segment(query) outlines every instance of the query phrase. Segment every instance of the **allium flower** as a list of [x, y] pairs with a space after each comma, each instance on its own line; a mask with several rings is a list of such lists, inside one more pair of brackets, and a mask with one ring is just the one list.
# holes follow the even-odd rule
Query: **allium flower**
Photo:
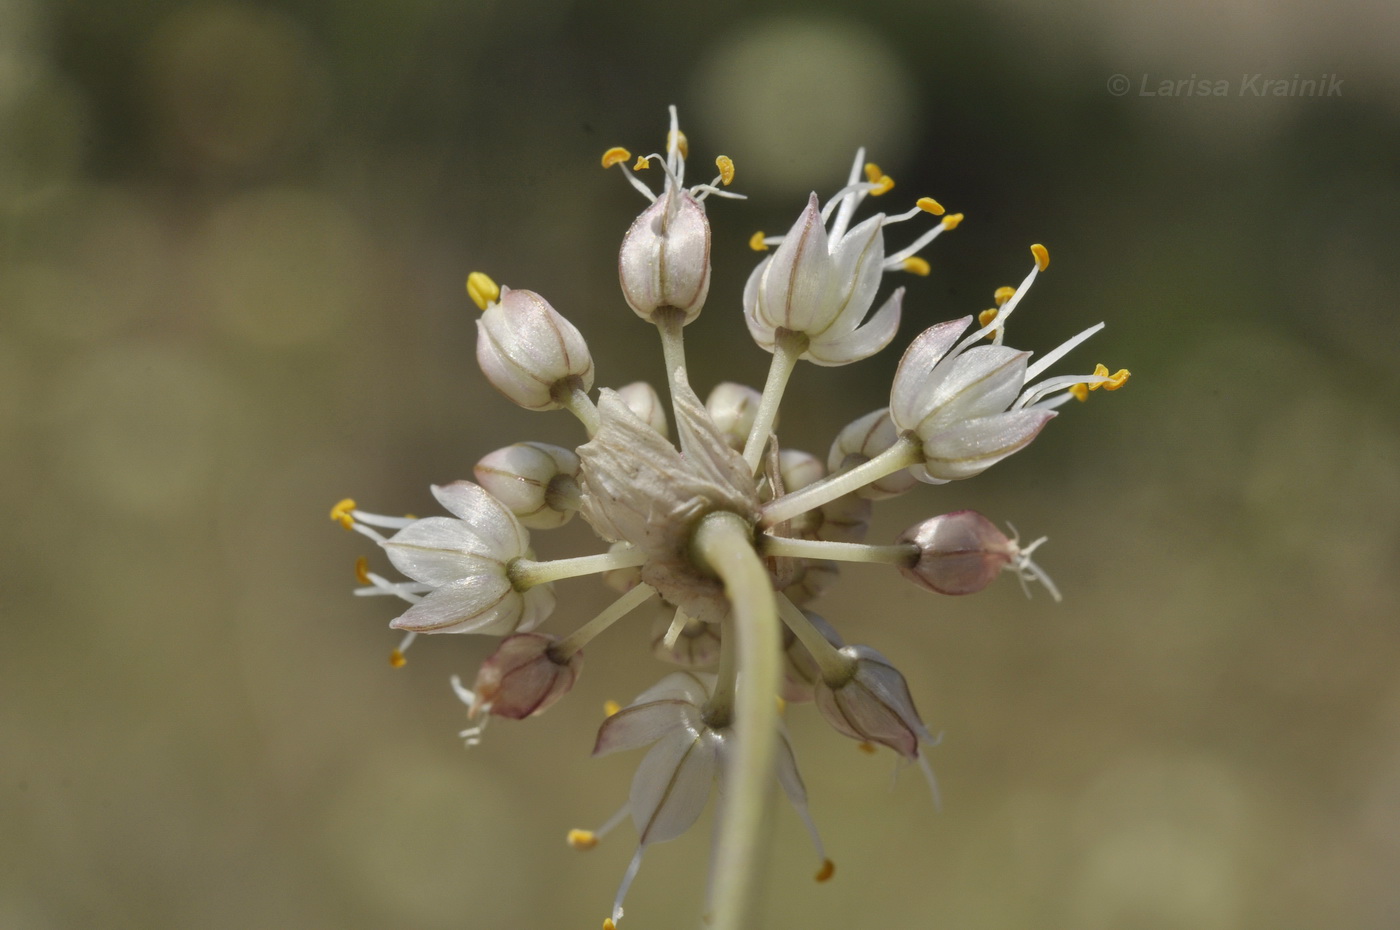
[[[927, 197], [906, 213], [852, 222], [863, 199], [887, 193], [894, 183], [859, 151], [847, 185], [823, 205], [813, 195], [786, 237], [754, 236], [752, 247], [777, 246], [729, 303], [772, 359], [763, 390], [724, 381], [701, 403], [691, 385], [682, 333], [709, 295], [711, 233], [703, 204], [732, 180], [734, 165], [721, 155], [714, 182], [684, 188], [688, 145], [673, 110], [664, 154], [636, 159], [619, 147], [604, 154], [650, 202], [624, 236], [617, 260], [623, 299], [636, 314], [656, 326], [665, 362], [665, 396], [642, 381], [592, 396], [593, 364], [583, 334], [536, 293], [497, 287], [484, 273], [471, 273], [466, 289], [480, 308], [477, 360], [490, 382], [523, 408], [568, 410], [587, 434], [574, 449], [525, 441], [486, 455], [475, 467], [476, 480], [432, 488], [452, 517], [392, 517], [360, 512], [349, 499], [332, 508], [331, 518], [375, 541], [407, 580], [391, 581], [357, 562], [358, 594], [394, 596], [411, 604], [390, 626], [410, 632], [390, 656], [396, 666], [416, 632], [474, 632], [504, 636], [468, 688], [452, 680], [473, 724], [461, 736], [476, 746], [490, 718], [532, 718], [562, 699], [579, 674], [583, 647], [628, 614], [654, 601], [644, 634], [653, 656], [688, 670], [670, 675], [603, 722], [594, 754], [648, 746], [624, 808], [598, 831], [571, 831], [570, 843], [587, 849], [630, 814], [640, 839], [604, 928], [622, 919], [622, 903], [648, 845], [681, 835], [696, 821], [716, 782], [721, 788], [706, 912], [711, 930], [742, 927], [753, 898], [764, 806], [775, 777], [817, 839], [779, 706], [807, 701], [839, 733], [918, 764], [935, 788], [927, 751], [935, 742], [915, 708], [913, 690], [891, 660], [869, 645], [846, 645], [833, 625], [806, 608], [835, 581], [840, 561], [891, 565], [926, 591], [971, 594], [1004, 570], [1056, 589], [1030, 556], [1044, 540], [1022, 547], [978, 514], [960, 510], [918, 523], [890, 545], [866, 544], [874, 500], [909, 492], [921, 478], [934, 484], [973, 476], [1028, 444], [1065, 401], [1123, 385], [1127, 371], [1040, 378], [1047, 368], [1102, 327], [1088, 329], [1038, 360], [1003, 344], [1007, 320], [1049, 258], [1042, 246], [1031, 247], [1037, 264], [1018, 289], [998, 288], [995, 309], [926, 329], [899, 362], [888, 405], [841, 428], [825, 459], [778, 440], [779, 409], [790, 374], [801, 359], [827, 366], [851, 363], [883, 348], [898, 329], [902, 288], [869, 314], [886, 271], [928, 272], [917, 252], [962, 217], [953, 214], [894, 254], [885, 253], [884, 227], [943, 209]], [[554, 582], [595, 574], [619, 594], [601, 613], [564, 635], [531, 631], [555, 608]], [[536, 562], [526, 528], [548, 531], [576, 512], [599, 535], [596, 554]], [[666, 177], [659, 196], [636, 177], [655, 159]], [[822, 881], [833, 873], [817, 841]]]

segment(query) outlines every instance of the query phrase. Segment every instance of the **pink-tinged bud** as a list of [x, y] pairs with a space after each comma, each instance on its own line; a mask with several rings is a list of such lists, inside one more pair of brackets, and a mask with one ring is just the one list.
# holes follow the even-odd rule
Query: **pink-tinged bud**
[[911, 543], [918, 547], [918, 559], [912, 563], [898, 566], [903, 575], [928, 590], [950, 595], [963, 595], [975, 593], [985, 588], [1004, 570], [1013, 570], [1023, 581], [1036, 580], [1044, 584], [1055, 599], [1059, 601], [1059, 593], [1049, 578], [1031, 559], [1032, 552], [1045, 540], [1041, 539], [1023, 548], [1015, 539], [1009, 538], [985, 517], [973, 510], [963, 510], [928, 519], [905, 531], [898, 539], [898, 543]]
[[670, 308], [684, 312], [684, 323], [689, 323], [701, 312], [708, 292], [710, 273], [710, 228], [703, 204], [691, 195], [668, 184], [666, 192], [637, 217], [625, 236], [619, 254], [619, 276], [622, 291], [629, 306], [643, 319], [651, 320], [657, 310]]
[[854, 664], [849, 678], [834, 686], [824, 679], [818, 679], [814, 687], [815, 702], [823, 716], [836, 730], [856, 740], [888, 746], [907, 759], [917, 760], [919, 742], [933, 740], [917, 713], [905, 679], [879, 652], [867, 646], [845, 646], [838, 651]]
[[903, 575], [926, 589], [949, 595], [974, 594], [989, 585], [1014, 558], [1016, 550], [1010, 540], [982, 515], [972, 510], [963, 510], [928, 519], [905, 531], [898, 539], [898, 543], [912, 543], [920, 548], [917, 562], [898, 566]]
[[493, 715], [513, 719], [521, 719], [541, 713], [571, 689], [577, 678], [582, 664], [582, 652], [576, 652], [568, 658], [558, 658], [552, 649], [558, 641], [556, 637], [539, 633], [522, 633], [503, 638], [496, 651], [481, 665], [473, 688], [481, 707]]
[[522, 442], [494, 451], [481, 459], [473, 469], [477, 482], [508, 508], [524, 526], [533, 529], [549, 529], [563, 525], [577, 512], [579, 501], [578, 474], [580, 462], [576, 454], [566, 448], [538, 442]]
[[481, 369], [493, 386], [522, 407], [536, 410], [555, 409], [561, 406], [556, 395], [556, 389], [567, 389], [572, 378], [583, 391], [591, 390], [593, 382], [593, 363], [587, 345], [579, 331], [538, 294], [527, 290], [513, 290], [502, 287], [498, 301], [487, 306], [478, 322], [477, 360]]

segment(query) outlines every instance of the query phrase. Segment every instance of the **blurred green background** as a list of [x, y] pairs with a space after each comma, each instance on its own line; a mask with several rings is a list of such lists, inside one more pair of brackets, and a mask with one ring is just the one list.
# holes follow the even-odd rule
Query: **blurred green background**
[[[476, 371], [467, 271], [543, 292], [588, 335], [602, 385], [661, 376], [655, 333], [626, 309], [616, 288], [615, 247], [643, 201], [597, 161], [605, 147], [660, 148], [667, 104], [678, 103], [698, 166], [730, 154], [748, 202], [712, 202], [715, 274], [707, 311], [687, 332], [698, 389], [724, 379], [760, 383], [768, 361], [747, 339], [739, 306], [752, 230], [785, 230], [809, 190], [834, 191], [860, 143], [898, 182], [894, 199], [930, 194], [969, 219], [928, 251], [933, 275], [910, 279], [901, 344], [929, 323], [976, 311], [1029, 268], [1028, 243], [1043, 240], [1054, 259], [1012, 326], [1014, 344], [1042, 351], [1101, 318], [1109, 327], [1074, 359], [1134, 370], [1127, 390], [1072, 407], [1029, 450], [969, 482], [922, 490], [878, 510], [875, 540], [924, 516], [969, 506], [1051, 542], [1039, 555], [1067, 597], [1026, 600], [1010, 578], [969, 600], [934, 599], [878, 567], [854, 566], [821, 609], [846, 635], [895, 657], [943, 746], [932, 752], [946, 804], [937, 815], [917, 774], [859, 752], [800, 705], [788, 717], [837, 878], [818, 888], [806, 839], [786, 809], [775, 814], [762, 924], [776, 928], [1394, 928], [1400, 919], [1400, 648], [1396, 572], [1400, 554], [1400, 325], [1400, 6], [1383, 0], [1157, 4], [982, 2], [714, 3], [699, 7], [550, 0], [374, 3], [0, 0], [0, 726], [0, 928], [341, 928], [597, 927], [633, 847], [629, 826], [586, 855], [565, 848], [565, 829], [599, 824], [624, 799], [636, 757], [587, 758], [604, 698], [627, 699], [661, 675], [638, 618], [592, 646], [579, 688], [540, 720], [499, 723], [468, 753], [448, 674], [471, 676], [491, 644], [468, 636], [419, 641], [404, 670], [388, 668], [390, 603], [351, 597], [353, 559], [370, 548], [325, 518], [341, 496], [379, 512], [432, 512], [426, 485], [468, 476], [478, 456], [515, 440], [580, 441], [571, 418], [515, 410]], [[798, 370], [784, 414], [784, 442], [823, 453], [838, 427], [884, 401], [897, 349], [858, 366]], [[682, 840], [652, 849], [628, 903], [633, 929], [695, 926], [707, 854], [707, 822]], [[566, 581], [551, 630], [569, 630], [610, 598], [599, 583]], [[1339, 97], [1254, 97], [1244, 79], [1340, 78]], [[542, 558], [593, 551], [585, 527], [535, 537]], [[1228, 82], [1228, 96], [1176, 98], [1140, 92], [1191, 78]]]

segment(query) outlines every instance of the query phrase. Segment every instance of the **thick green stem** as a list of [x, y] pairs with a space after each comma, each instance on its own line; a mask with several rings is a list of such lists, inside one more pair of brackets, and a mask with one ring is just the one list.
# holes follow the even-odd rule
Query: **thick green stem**
[[778, 739], [777, 703], [775, 697], [781, 684], [781, 638], [775, 596], [769, 575], [753, 547], [751, 528], [735, 514], [719, 512], [704, 517], [691, 540], [697, 561], [720, 577], [732, 607], [732, 627], [740, 670], [735, 700], [733, 730], [734, 745], [725, 774], [726, 793], [719, 813], [711, 887], [709, 930], [738, 930], [745, 924], [752, 902], [757, 873], [756, 863], [767, 797], [772, 786]]
[[922, 444], [916, 437], [904, 436], [883, 453], [848, 471], [838, 473], [773, 501], [763, 507], [760, 525], [766, 528], [782, 523], [868, 485], [892, 473], [919, 463], [923, 460]]
[[805, 334], [779, 329], [772, 360], [758, 410], [745, 444], [743, 455], [752, 472], [756, 473], [777, 416], [779, 407], [788, 381], [799, 357], [806, 351], [809, 341]]

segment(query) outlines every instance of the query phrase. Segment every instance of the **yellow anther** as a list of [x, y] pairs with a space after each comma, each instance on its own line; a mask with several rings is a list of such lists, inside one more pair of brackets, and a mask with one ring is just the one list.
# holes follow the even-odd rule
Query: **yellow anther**
[[362, 585], [371, 585], [372, 582], [368, 574], [368, 562], [366, 557], [361, 556], [356, 559], [355, 566], [355, 575]]
[[903, 270], [919, 276], [926, 276], [931, 272], [931, 267], [925, 259], [917, 256], [912, 256], [905, 259], [902, 263]]
[[407, 513], [403, 515], [405, 519], [414, 520], [418, 519], [413, 513]]
[[996, 304], [999, 307], [1005, 304], [1015, 293], [1015, 288], [1008, 286], [1002, 286], [996, 290], [994, 296]]
[[650, 163], [648, 159], [644, 156], [638, 156], [632, 167], [632, 170], [636, 171], [649, 169]]
[[481, 272], [471, 272], [468, 277], [466, 283], [466, 289], [468, 294], [482, 312], [500, 299], [500, 287], [487, 275]]
[[765, 251], [769, 248], [765, 240], [765, 234], [761, 231], [757, 231], [751, 237], [748, 243], [750, 248], [755, 251]]
[[1032, 245], [1030, 248], [1036, 263], [1037, 269], [1042, 272], [1047, 270], [1049, 262], [1049, 256], [1048, 251], [1044, 245], [1036, 243]]
[[859, 743], [857, 747], [859, 750], [868, 754], [874, 754], [878, 751], [876, 747], [872, 742], [864, 741]]
[[604, 702], [604, 709], [605, 717], [610, 717], [618, 713], [623, 708], [620, 704], [614, 700], [609, 699]]
[[941, 225], [946, 229], [951, 230], [956, 228], [964, 220], [964, 214], [960, 213], [946, 215], [943, 217]]
[[1082, 402], [1087, 401], [1089, 390], [1089, 386], [1083, 383], [1079, 383], [1071, 386], [1068, 391], [1074, 398]]
[[883, 175], [881, 169], [873, 162], [865, 163], [864, 172], [867, 180], [871, 183], [878, 183]]
[[1131, 374], [1129, 370], [1125, 369], [1121, 369], [1109, 376], [1109, 380], [1101, 384], [1104, 390], [1113, 391], [1123, 386], [1129, 379]]
[[716, 165], [720, 173], [721, 182], [724, 186], [728, 186], [732, 183], [735, 172], [735, 168], [732, 160], [727, 156], [721, 155], [716, 158]]
[[981, 312], [978, 316], [979, 327], [986, 327], [996, 318], [999, 312], [998, 308], [990, 308]]
[[572, 848], [580, 850], [589, 850], [597, 846], [599, 840], [594, 831], [582, 829], [570, 829], [565, 840]]
[[408, 663], [405, 655], [401, 649], [396, 648], [391, 651], [389, 658], [389, 664], [394, 668], [402, 668]]
[[923, 197], [916, 202], [916, 206], [922, 210], [936, 216], [942, 216], [945, 212], [945, 208], [939, 203], [931, 197]]
[[781, 715], [785, 714], [787, 706], [787, 702], [780, 696], [775, 695], [775, 699], [777, 708], [777, 712]]
[[330, 518], [339, 523], [348, 530], [353, 529], [354, 521], [351, 512], [355, 509], [356, 505], [353, 499], [346, 498], [334, 505], [330, 512]]
[[833, 861], [829, 859], [825, 859], [821, 867], [815, 877], [816, 882], [820, 883], [824, 883], [831, 879], [835, 871], [835, 866]]
[[631, 158], [631, 154], [627, 149], [615, 146], [604, 152], [601, 161], [602, 167], [606, 169], [614, 165], [625, 162]]
[[679, 152], [682, 159], [688, 158], [688, 141], [684, 133], [678, 130], [668, 131], [667, 144], [668, 153], [673, 145]]
[[[1107, 378], [1109, 375], [1109, 370], [1104, 364], [1100, 363], [1096, 365], [1093, 375], [1097, 377]], [[1088, 385], [1090, 391], [1096, 390], [1103, 385], [1101, 381]]]
[[614, 921], [610, 918], [605, 918], [603, 925], [603, 930], [617, 930]]
[[876, 186], [869, 191], [870, 195], [877, 197], [889, 192], [895, 185], [894, 180], [888, 175], [882, 175], [877, 179], [871, 182]]

